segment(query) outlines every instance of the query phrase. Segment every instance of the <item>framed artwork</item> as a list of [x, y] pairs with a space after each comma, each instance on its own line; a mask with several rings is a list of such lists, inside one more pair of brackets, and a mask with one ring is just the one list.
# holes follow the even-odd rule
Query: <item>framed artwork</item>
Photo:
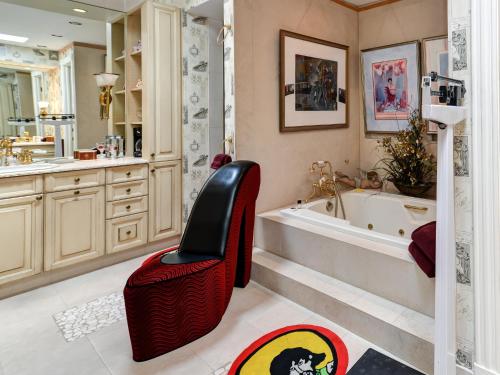
[[[443, 76], [449, 76], [448, 71], [449, 69], [448, 64], [449, 60], [448, 49], [448, 36], [441, 36], [422, 40], [422, 75], [428, 75], [432, 70]], [[438, 130], [438, 124], [432, 121], [427, 121], [427, 134], [437, 134]], [[436, 82], [432, 82], [431, 90], [439, 91], [439, 87], [440, 83]], [[439, 97], [432, 97], [432, 104], [439, 104]]]
[[287, 132], [348, 127], [348, 92], [348, 46], [306, 36], [287, 31], [281, 29], [280, 34], [280, 132]]
[[361, 60], [363, 95], [366, 133], [394, 133], [408, 128], [408, 118], [411, 111], [420, 107], [420, 46], [418, 41], [410, 42], [369, 49], [361, 51]]

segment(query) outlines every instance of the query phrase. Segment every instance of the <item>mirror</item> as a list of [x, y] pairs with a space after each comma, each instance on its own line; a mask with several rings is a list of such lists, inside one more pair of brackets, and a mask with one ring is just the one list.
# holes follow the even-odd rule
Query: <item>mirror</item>
[[183, 99], [183, 139], [183, 170], [184, 174], [183, 183], [184, 197], [183, 218], [185, 222], [200, 190], [212, 171], [210, 167], [212, 161], [217, 154], [224, 153], [224, 59], [224, 45], [221, 39], [217, 40], [223, 24], [223, 0], [210, 0], [189, 9], [183, 13], [182, 27], [183, 43], [183, 72], [184, 76]]
[[[44, 0], [0, 0], [0, 137], [12, 137], [15, 142], [14, 147], [35, 147], [40, 153], [33, 156], [52, 156], [55, 152], [55, 140], [59, 131], [62, 139], [60, 143], [64, 156], [71, 156], [76, 148], [92, 148], [107, 135], [107, 120], [100, 120], [98, 97], [99, 92], [93, 74], [105, 71], [106, 55], [106, 22], [119, 16], [120, 12], [99, 7], [87, 5], [76, 1]], [[70, 121], [65, 125], [48, 125], [40, 120], [39, 114], [75, 114], [74, 121]]]

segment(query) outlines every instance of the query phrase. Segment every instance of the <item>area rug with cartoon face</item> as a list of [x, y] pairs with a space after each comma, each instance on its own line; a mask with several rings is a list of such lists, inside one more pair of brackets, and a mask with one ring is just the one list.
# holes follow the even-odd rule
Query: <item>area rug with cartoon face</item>
[[283, 328], [272, 332], [264, 336], [252, 344], [240, 354], [231, 367], [228, 375], [345, 375], [348, 364], [348, 354], [347, 349], [340, 337], [326, 328], [310, 325], [297, 325]]
[[[347, 348], [339, 336], [326, 328], [312, 325], [296, 325], [279, 329], [268, 334], [259, 339], [243, 351], [233, 363], [227, 375], [346, 375], [349, 361]], [[349, 371], [347, 375], [425, 375], [420, 372], [380, 353], [370, 347]]]

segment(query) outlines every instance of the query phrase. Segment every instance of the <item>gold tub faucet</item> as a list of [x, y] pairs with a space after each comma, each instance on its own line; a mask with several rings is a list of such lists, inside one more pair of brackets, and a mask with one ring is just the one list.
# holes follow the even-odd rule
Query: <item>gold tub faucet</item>
[[319, 173], [319, 179], [312, 184], [312, 192], [305, 201], [306, 203], [315, 198], [327, 197], [329, 200], [327, 204], [327, 211], [331, 211], [333, 208], [331, 203], [331, 199], [335, 198], [335, 217], [337, 217], [339, 204], [340, 204], [344, 220], [346, 217], [344, 206], [341, 195], [336, 182], [336, 178], [333, 172], [333, 167], [330, 161], [317, 161], [312, 163], [309, 173], [314, 174]]

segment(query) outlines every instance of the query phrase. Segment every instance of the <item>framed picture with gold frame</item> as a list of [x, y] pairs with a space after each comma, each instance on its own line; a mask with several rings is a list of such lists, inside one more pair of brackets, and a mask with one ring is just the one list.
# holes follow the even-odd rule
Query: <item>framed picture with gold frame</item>
[[362, 86], [365, 121], [365, 133], [396, 133], [407, 128], [409, 124], [408, 119], [412, 110], [420, 108], [420, 41], [412, 41], [369, 49], [361, 50], [361, 66]]
[[[428, 75], [432, 70], [443, 76], [449, 76], [448, 38], [447, 35], [423, 39], [422, 42], [422, 75]], [[427, 131], [428, 134], [437, 134], [438, 130], [438, 124], [432, 121], [426, 121]], [[432, 90], [439, 91], [439, 87], [440, 83], [436, 82], [432, 82]], [[439, 104], [439, 97], [432, 97], [432, 104]]]
[[284, 30], [280, 30], [280, 132], [287, 132], [343, 128], [348, 127], [349, 110], [348, 95], [348, 63], [349, 47], [344, 45], [299, 34]]

